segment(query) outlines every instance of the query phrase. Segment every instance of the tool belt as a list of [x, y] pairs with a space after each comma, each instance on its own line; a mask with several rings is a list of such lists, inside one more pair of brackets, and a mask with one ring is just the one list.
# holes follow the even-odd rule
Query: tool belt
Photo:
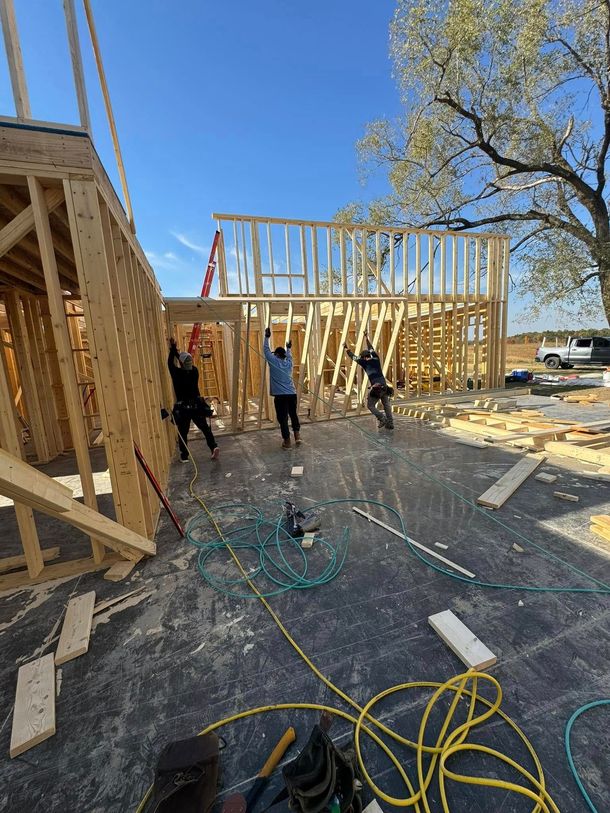
[[152, 795], [145, 809], [145, 813], [207, 813], [212, 807], [216, 798], [219, 768], [219, 739], [214, 733], [169, 743], [162, 751], [159, 757], [155, 773]]
[[307, 744], [296, 759], [284, 768], [283, 772], [290, 808], [297, 813], [319, 813], [328, 808], [333, 797], [337, 797], [341, 813], [362, 813], [361, 794], [362, 785], [355, 752], [351, 749], [343, 750], [336, 747], [330, 737], [316, 724]]
[[206, 418], [214, 416], [214, 411], [205, 398], [201, 396], [191, 401], [179, 401], [174, 405], [173, 412], [174, 416], [178, 421], [182, 418], [198, 416]]
[[394, 389], [390, 385], [386, 384], [377, 383], [370, 386], [369, 391], [369, 396], [377, 399], [378, 400], [386, 394], [391, 397], [394, 393]]

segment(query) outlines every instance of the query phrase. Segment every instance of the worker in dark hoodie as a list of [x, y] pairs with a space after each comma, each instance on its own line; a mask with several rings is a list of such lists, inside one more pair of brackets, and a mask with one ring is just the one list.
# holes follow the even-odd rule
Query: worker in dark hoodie
[[292, 378], [293, 364], [291, 349], [291, 341], [287, 342], [285, 348], [280, 346], [271, 352], [269, 341], [272, 332], [268, 326], [265, 331], [264, 346], [264, 354], [269, 366], [270, 376], [270, 392], [274, 399], [276, 415], [281, 431], [283, 441], [282, 448], [287, 449], [291, 447], [291, 440], [288, 419], [290, 419], [296, 445], [300, 445], [300, 424], [297, 412], [297, 398], [296, 389]]
[[[355, 355], [345, 342], [344, 347], [349, 357], [364, 369], [368, 377], [370, 386], [367, 397], [367, 408], [377, 419], [380, 428], [393, 429], [393, 415], [390, 400], [393, 390], [387, 383], [382, 370], [380, 359], [369, 340], [367, 332], [364, 336], [367, 348], [361, 352], [360, 356]], [[385, 414], [377, 409], [378, 401], [382, 402]]]
[[170, 343], [170, 348], [168, 360], [168, 366], [174, 389], [176, 400], [173, 410], [173, 416], [179, 435], [178, 441], [181, 461], [188, 462], [189, 455], [187, 444], [191, 421], [200, 429], [204, 436], [211, 453], [211, 460], [217, 460], [220, 452], [207, 418], [212, 416], [213, 412], [210, 406], [200, 394], [198, 382], [199, 378], [199, 372], [190, 353], [178, 351], [175, 340], [171, 338]]

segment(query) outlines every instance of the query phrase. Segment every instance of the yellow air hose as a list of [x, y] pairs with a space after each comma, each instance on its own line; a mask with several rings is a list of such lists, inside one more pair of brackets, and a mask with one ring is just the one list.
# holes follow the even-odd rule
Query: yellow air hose
[[[353, 724], [357, 760], [363, 777], [371, 789], [383, 802], [398, 807], [412, 807], [415, 813], [432, 813], [427, 793], [437, 768], [443, 813], [451, 813], [445, 786], [446, 780], [508, 791], [524, 796], [535, 803], [530, 813], [561, 813], [546, 789], [542, 766], [533, 746], [519, 726], [501, 710], [502, 692], [499, 682], [491, 675], [473, 670], [457, 675], [442, 683], [426, 681], [409, 682], [388, 688], [371, 699], [362, 707], [321, 672], [293, 638], [265, 597], [260, 594], [202, 498], [193, 491], [198, 475], [197, 464], [186, 446], [195, 471], [189, 485], [189, 493], [200, 504], [251, 590], [256, 595], [288, 642], [317, 677], [330, 689], [358, 713], [357, 717], [340, 709], [313, 703], [283, 703], [252, 708], [235, 714], [206, 726], [198, 735], [204, 735], [244, 718], [268, 712], [306, 709], [335, 715]], [[413, 689], [435, 689], [423, 713], [416, 742], [407, 739], [372, 716], [369, 712], [377, 702], [390, 695]], [[536, 776], [507, 756], [490, 747], [466, 741], [469, 733], [495, 715], [499, 716], [514, 730], [526, 747], [535, 766]], [[399, 798], [391, 796], [378, 787], [366, 770], [360, 742], [362, 731], [380, 747], [393, 764], [409, 792], [409, 796]], [[491, 756], [510, 766], [527, 781], [529, 786], [498, 779], [460, 774], [450, 770], [447, 764], [454, 755], [469, 751]], [[398, 758], [372, 727], [376, 728], [393, 740], [414, 750], [417, 762], [417, 789], [413, 784]], [[452, 693], [453, 697], [434, 746], [424, 744], [428, 718], [441, 698]], [[469, 708], [466, 721], [447, 734], [461, 698], [469, 698]], [[478, 692], [479, 681], [487, 681], [496, 691], [495, 699], [491, 701]], [[142, 813], [152, 791], [152, 784], [136, 809], [136, 813]], [[475, 717], [477, 702], [487, 708]], [[423, 767], [425, 754], [431, 759], [428, 768]]]

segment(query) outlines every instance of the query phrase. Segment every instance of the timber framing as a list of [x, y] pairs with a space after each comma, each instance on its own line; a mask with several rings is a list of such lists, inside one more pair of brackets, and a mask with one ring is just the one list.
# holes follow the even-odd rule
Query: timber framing
[[[31, 115], [12, 2], [1, 0], [6, 13], [2, 21], [18, 118], [0, 116], [0, 449], [21, 461], [20, 477], [26, 488], [14, 489], [6, 478], [7, 462], [2, 462], [0, 492], [13, 499], [23, 554], [4, 557], [10, 565], [18, 560], [26, 567], [0, 579], [0, 589], [111, 567], [119, 556], [133, 560], [154, 553], [153, 539], [160, 507], [158, 499], [135, 457], [134, 442], [164, 489], [175, 442], [170, 423], [162, 420], [161, 409], [171, 409], [171, 394], [163, 361], [166, 344], [162, 295], [154, 273], [134, 233], [133, 218], [127, 216], [101, 164], [91, 140], [73, 3], [66, 4], [68, 30], [82, 126], [35, 121]], [[72, 523], [90, 537], [91, 557], [50, 563], [40, 545], [33, 508]], [[69, 511], [64, 504], [67, 496], [48, 484], [41, 486], [44, 475], [33, 468], [73, 450], [83, 489], [84, 505], [71, 501]], [[98, 513], [89, 446], [102, 441], [109, 469], [117, 524]], [[27, 489], [39, 487], [38, 502]], [[139, 548], [124, 543], [140, 539]]]
[[11, 574], [10, 584], [36, 582], [65, 573], [109, 567], [118, 560], [112, 549], [129, 558], [129, 551], [113, 542], [104, 531], [104, 518], [99, 516], [88, 447], [102, 433], [110, 475], [117, 521], [140, 538], [153, 539], [160, 504], [135, 458], [134, 441], [164, 489], [173, 448], [172, 427], [161, 419], [161, 407], [172, 408], [164, 367], [158, 361], [164, 353], [163, 301], [158, 283], [85, 133], [54, 132], [51, 126], [3, 126], [0, 121], [0, 139], [5, 147], [0, 163], [0, 326], [3, 338], [0, 371], [0, 447], [31, 465], [43, 464], [70, 450], [74, 451], [83, 488], [85, 507], [76, 508], [77, 526], [91, 536], [91, 559], [74, 568], [69, 562], [45, 565], [35, 525], [32, 502], [4, 486], [4, 495], [14, 498], [26, 570]]
[[[217, 258], [218, 280], [216, 298], [165, 299], [166, 330], [185, 348], [193, 323], [202, 323], [206, 342], [196, 363], [209, 373], [204, 376], [205, 394], [214, 401], [226, 429], [264, 428], [273, 418], [261, 345], [266, 326], [271, 327], [274, 347], [291, 337], [300, 414], [313, 421], [362, 413], [368, 384], [359, 367], [342, 351], [345, 342], [357, 353], [364, 347], [365, 331], [381, 356], [384, 373], [395, 389], [395, 403], [504, 387], [504, 342], [506, 335], [508, 276], [508, 237], [494, 234], [402, 229], [372, 225], [215, 214], [220, 236]], [[214, 369], [202, 356], [210, 351], [215, 359]]]

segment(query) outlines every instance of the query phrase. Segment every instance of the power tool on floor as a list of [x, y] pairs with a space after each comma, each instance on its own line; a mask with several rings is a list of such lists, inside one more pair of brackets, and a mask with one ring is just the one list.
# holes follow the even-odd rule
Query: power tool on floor
[[293, 502], [286, 500], [286, 514], [287, 522], [285, 527], [291, 537], [296, 538], [302, 537], [304, 533], [314, 531], [319, 529], [319, 523], [318, 518], [313, 512], [303, 513]]

